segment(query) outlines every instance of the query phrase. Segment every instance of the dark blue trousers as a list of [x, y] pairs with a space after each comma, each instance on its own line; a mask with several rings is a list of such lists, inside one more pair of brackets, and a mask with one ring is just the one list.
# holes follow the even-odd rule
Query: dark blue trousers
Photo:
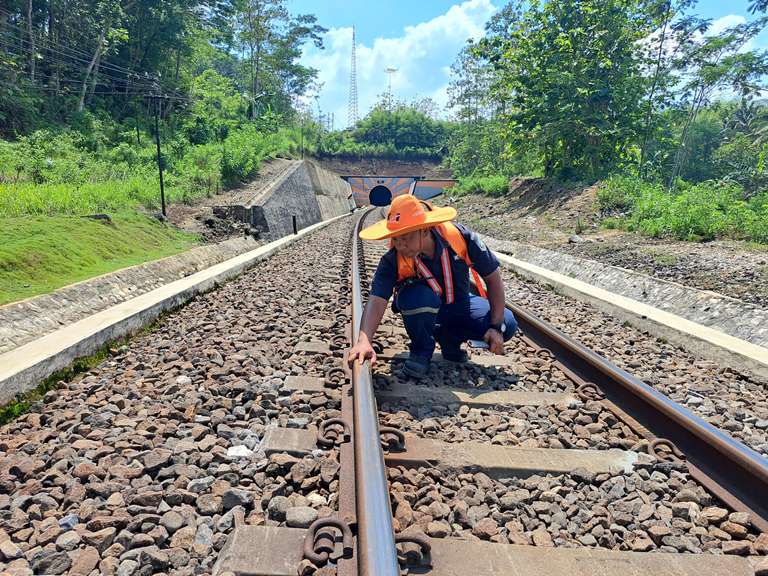
[[[444, 353], [458, 354], [460, 344], [468, 340], [482, 340], [491, 323], [490, 303], [487, 299], [472, 295], [466, 300], [448, 305], [443, 303], [440, 297], [427, 284], [419, 283], [403, 287], [395, 295], [394, 310], [402, 314], [405, 327], [411, 341], [410, 348], [411, 355], [431, 359], [437, 341]], [[505, 342], [517, 331], [517, 323], [511, 311], [505, 310], [504, 323], [507, 325], [503, 335]]]

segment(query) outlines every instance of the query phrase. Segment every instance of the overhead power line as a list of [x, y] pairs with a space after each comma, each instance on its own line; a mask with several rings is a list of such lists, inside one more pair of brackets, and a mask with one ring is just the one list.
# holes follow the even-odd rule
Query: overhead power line
[[[36, 50], [46, 50], [58, 56], [64, 55], [78, 60], [83, 63], [89, 64], [93, 56], [92, 54], [76, 48], [60, 43], [55, 43], [48, 39], [41, 38], [34, 46]], [[24, 28], [8, 23], [4, 23], [3, 27], [15, 29], [19, 34], [13, 38], [28, 46], [27, 50], [31, 53], [32, 43], [28, 37], [28, 32]], [[104, 62], [100, 64], [100, 68], [107, 68], [114, 72], [124, 74], [135, 74], [137, 72], [109, 62]], [[0, 14], [10, 14], [0, 9]]]

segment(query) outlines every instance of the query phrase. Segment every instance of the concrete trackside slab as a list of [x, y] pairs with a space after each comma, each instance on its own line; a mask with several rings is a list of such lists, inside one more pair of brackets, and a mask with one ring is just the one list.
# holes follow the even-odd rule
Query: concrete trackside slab
[[587, 302], [604, 311], [641, 329], [664, 337], [690, 351], [723, 363], [752, 372], [764, 378], [768, 378], [768, 349], [674, 314], [550, 270], [498, 252], [497, 256], [504, 265], [524, 277], [550, 286], [563, 295]]
[[[412, 403], [449, 404], [464, 404], [475, 407], [504, 406], [532, 406], [565, 405], [571, 407], [581, 403], [575, 395], [566, 393], [552, 393], [503, 390], [487, 390], [477, 388], [430, 387], [397, 382], [385, 388], [380, 388], [375, 391], [377, 398], [385, 400], [407, 400]], [[285, 390], [305, 392], [321, 392], [326, 390], [323, 378], [302, 376], [287, 376], [284, 385]]]
[[181, 305], [200, 293], [207, 291], [247, 270], [256, 262], [267, 257], [295, 240], [322, 228], [345, 216], [340, 216], [303, 229], [296, 235], [285, 237], [174, 282], [168, 284], [64, 327], [54, 332], [0, 355], [0, 404], [4, 404], [14, 399], [16, 395], [33, 389], [41, 381], [50, 375], [65, 368], [78, 358], [90, 355], [108, 342], [136, 331], [154, 320], [163, 312]]
[[581, 402], [573, 395], [566, 393], [551, 393], [512, 391], [508, 390], [490, 391], [481, 389], [442, 387], [431, 387], [408, 384], [397, 382], [386, 388], [376, 389], [377, 398], [388, 400], [407, 400], [412, 403], [421, 403], [464, 404], [475, 407], [502, 406], [541, 406], [562, 404], [572, 406]]
[[286, 453], [298, 457], [302, 457], [319, 448], [317, 444], [317, 432], [305, 429], [283, 428], [268, 428], [263, 437], [261, 445], [267, 456], [276, 453]]
[[[482, 470], [491, 476], [501, 477], [506, 476], [526, 477], [536, 474], [560, 474], [583, 468], [596, 474], [618, 469], [631, 472], [638, 457], [638, 453], [616, 449], [598, 450], [547, 449], [508, 447], [470, 441], [458, 443], [452, 443], [422, 438], [406, 433], [406, 451], [384, 454], [387, 465], [402, 465], [408, 467], [417, 467], [425, 465], [439, 466], [459, 470]], [[284, 452], [297, 456], [306, 455], [316, 448], [316, 434], [307, 430], [283, 428], [270, 429], [263, 439], [262, 446], [267, 454]]]
[[321, 392], [326, 390], [325, 385], [325, 381], [323, 378], [306, 376], [287, 376], [283, 387], [287, 390], [306, 392]]
[[684, 554], [624, 552], [584, 548], [546, 548], [453, 539], [432, 539], [430, 541], [432, 569], [428, 572], [431, 576], [511, 576], [535, 575], [558, 576], [673, 576], [753, 576], [754, 572], [745, 558], [708, 554]]
[[591, 472], [602, 473], [614, 469], [621, 469], [627, 472], [631, 472], [638, 456], [636, 452], [617, 450], [582, 450], [525, 448], [498, 446], [482, 442], [471, 442], [449, 443], [406, 434], [406, 450], [402, 452], [390, 452], [385, 458], [389, 465], [402, 465], [410, 467], [417, 467], [425, 464], [440, 465], [452, 469], [482, 470], [491, 476], [511, 476], [526, 477], [531, 475], [551, 473], [556, 474], [567, 473], [578, 468], [584, 468]]
[[226, 573], [232, 573], [236, 576], [296, 576], [298, 567], [302, 557], [303, 543], [306, 532], [304, 529], [269, 526], [239, 526], [233, 531], [221, 551], [212, 571], [214, 576]]
[[[646, 576], [702, 576], [753, 576], [754, 572], [748, 560], [740, 557], [709, 554], [683, 554], [627, 552], [585, 548], [546, 548], [444, 538], [431, 538], [430, 568], [414, 568], [410, 573], [437, 576], [522, 576], [535, 575], [558, 576]], [[262, 526], [243, 526], [235, 529], [222, 549], [212, 572], [216, 576], [229, 572], [237, 576], [295, 576], [301, 557], [301, 549], [306, 532], [302, 529]]]

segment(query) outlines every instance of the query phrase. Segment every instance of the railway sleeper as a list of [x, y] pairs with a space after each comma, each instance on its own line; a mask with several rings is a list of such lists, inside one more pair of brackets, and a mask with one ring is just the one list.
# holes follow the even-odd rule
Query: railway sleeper
[[[387, 401], [406, 400], [415, 403], [440, 404], [461, 404], [476, 408], [505, 406], [512, 407], [557, 405], [570, 408], [582, 403], [573, 393], [561, 393], [528, 392], [508, 390], [488, 390], [481, 388], [437, 387], [421, 386], [396, 382], [384, 388], [379, 388], [376, 392], [377, 398]], [[288, 376], [283, 389], [306, 393], [327, 391], [324, 379], [315, 377], [297, 376]]]
[[[480, 442], [467, 441], [459, 444], [418, 437], [412, 434], [405, 434], [405, 451], [387, 453], [384, 460], [388, 466], [402, 465], [411, 468], [430, 466], [448, 470], [482, 471], [492, 477], [526, 477], [536, 474], [564, 474], [581, 468], [596, 474], [620, 470], [631, 473], [636, 463], [644, 461], [648, 456], [640, 453], [616, 449], [600, 451], [596, 450], [506, 447]], [[272, 428], [265, 434], [262, 445], [267, 455], [274, 453], [287, 453], [299, 457], [309, 454], [318, 447], [316, 433], [310, 430], [287, 428]]]
[[[445, 538], [428, 540], [431, 547], [428, 568], [409, 567], [409, 574], [428, 574], [432, 576], [516, 576], [527, 574], [544, 574], [551, 576], [603, 575], [620, 573], [625, 576], [645, 576], [649, 574], [673, 574], [677, 576], [754, 576], [754, 571], [748, 559], [732, 556], [626, 552], [583, 548], [546, 548]], [[234, 530], [221, 552], [213, 570], [213, 576], [232, 574], [236, 576], [296, 576], [303, 559], [302, 552], [306, 529], [262, 526], [240, 526]], [[342, 556], [341, 539], [338, 535], [336, 551], [330, 558], [339, 560]]]

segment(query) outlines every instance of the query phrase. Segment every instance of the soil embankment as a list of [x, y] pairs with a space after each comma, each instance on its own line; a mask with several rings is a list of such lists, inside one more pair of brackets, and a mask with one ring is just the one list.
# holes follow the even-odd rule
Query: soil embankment
[[456, 197], [445, 196], [437, 201], [455, 206], [459, 212], [459, 219], [480, 232], [499, 239], [524, 242], [621, 267], [703, 290], [708, 290], [768, 308], [768, 248], [736, 241], [688, 242], [668, 238], [656, 239], [629, 232], [601, 229], [595, 204], [597, 186], [566, 188], [543, 179], [512, 179], [508, 194], [497, 198], [479, 195]]
[[378, 159], [374, 158], [352, 159], [325, 158], [313, 160], [323, 168], [335, 172], [340, 175], [365, 175], [388, 176], [414, 176], [439, 179], [452, 178], [452, 172], [438, 163], [426, 161], [405, 161]]

